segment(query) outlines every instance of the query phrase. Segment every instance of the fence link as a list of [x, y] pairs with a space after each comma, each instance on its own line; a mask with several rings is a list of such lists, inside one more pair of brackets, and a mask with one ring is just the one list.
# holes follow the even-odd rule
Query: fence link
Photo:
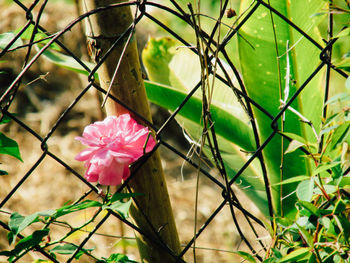
[[[157, 133], [158, 145], [164, 158], [165, 172], [176, 174], [176, 179], [183, 171], [184, 181], [180, 184], [173, 179], [170, 192], [178, 223], [178, 228], [183, 247], [179, 255], [169, 249], [162, 241], [138, 228], [130, 219], [112, 210], [105, 211], [101, 208], [90, 208], [83, 213], [63, 221], [41, 220], [41, 227], [56, 229], [57, 233], [42, 237], [60, 240], [63, 236], [75, 233], [76, 237], [63, 242], [76, 244], [68, 257], [56, 257], [52, 255], [52, 247], [47, 247], [39, 242], [18, 254], [13, 261], [31, 260], [29, 254], [35, 251], [36, 257], [57, 262], [62, 261], [71, 262], [81, 254], [85, 254], [82, 260], [89, 262], [100, 259], [94, 254], [105, 253], [101, 247], [119, 241], [118, 248], [125, 252], [129, 249], [134, 253], [133, 239], [127, 236], [135, 231], [148, 236], [161, 249], [172, 255], [177, 262], [191, 261], [193, 254], [197, 254], [197, 260], [201, 261], [202, 250], [214, 253], [212, 262], [232, 260], [234, 247], [227, 251], [221, 248], [236, 246], [253, 254], [261, 261], [268, 244], [262, 239], [264, 224], [256, 212], [233, 186], [253, 161], [262, 159], [262, 150], [276, 137], [281, 136], [277, 123], [314, 77], [324, 68], [342, 77], [348, 76], [332, 64], [332, 48], [337, 38], [318, 43], [305, 31], [263, 0], [252, 1], [251, 5], [218, 44], [214, 37], [217, 33], [230, 1], [221, 1], [222, 9], [211, 31], [204, 31], [196, 22], [191, 4], [185, 9], [174, 0], [167, 4], [143, 0], [111, 5], [78, 15], [76, 11], [66, 15], [66, 6], [80, 10], [78, 1], [74, 4], [52, 3], [48, 1], [14, 1], [10, 4], [0, 4], [7, 7], [1, 13], [8, 12], [8, 25], [3, 24], [2, 32], [18, 30], [8, 35], [6, 45], [1, 46], [0, 60], [4, 60], [1, 82], [1, 106], [2, 118], [10, 118], [12, 123], [4, 125], [4, 132], [18, 142], [25, 162], [20, 163], [4, 157], [3, 162], [10, 175], [1, 177], [0, 206], [1, 243], [6, 241], [5, 235], [12, 229], [8, 222], [15, 212], [29, 214], [48, 209], [58, 209], [49, 204], [62, 205], [72, 199], [74, 205], [84, 205], [88, 199], [104, 201], [109, 193], [122, 192], [128, 188], [128, 180], [114, 190], [89, 183], [81, 174], [82, 168], [72, 160], [80, 148], [72, 139], [81, 133], [84, 126], [103, 117], [100, 95], [105, 95], [122, 105], [149, 125]], [[111, 48], [123, 45], [124, 37], [132, 33], [135, 25], [137, 30], [140, 22], [150, 23], [159, 27], [169, 35], [181, 42], [201, 59], [212, 65], [219, 54], [236, 74], [240, 87], [235, 87], [227, 74], [216, 74], [216, 67], [207, 68], [208, 72], [229, 86], [252, 118], [254, 106], [271, 121], [271, 135], [264, 141], [256, 141], [256, 149], [245, 164], [232, 176], [228, 177], [215, 141], [215, 121], [209, 112], [204, 112], [203, 121], [207, 124], [214, 160], [203, 160], [204, 156], [189, 156], [191, 145], [179, 137], [183, 131], [174, 123], [174, 119], [195, 91], [200, 90], [203, 79], [195, 85], [184, 101], [169, 115], [153, 105], [155, 124], [150, 123], [142, 116], [142, 112], [137, 112], [100, 87], [95, 73], [108, 57], [108, 53], [92, 67], [87, 61], [88, 54], [83, 43], [82, 22], [92, 14], [127, 5], [138, 11], [133, 24], [111, 44]], [[275, 116], [247, 94], [234, 62], [227, 54], [228, 46], [257, 9], [263, 7], [298, 32], [319, 50], [319, 63]], [[210, 229], [213, 224], [218, 229], [223, 212], [226, 216], [223, 228], [230, 228], [233, 224], [236, 229], [227, 231], [229, 245], [223, 244], [224, 240], [214, 240], [221, 247], [201, 248], [202, 236], [209, 240], [212, 233], [220, 230]], [[79, 76], [66, 65], [56, 66], [41, 57], [47, 56], [51, 47], [70, 57], [72, 63], [81, 67], [85, 72]], [[165, 18], [173, 16], [180, 22], [184, 23], [206, 48], [199, 52], [176, 28], [166, 25]], [[197, 204], [196, 218], [197, 226], [185, 236], [182, 223], [189, 222], [180, 218], [193, 207], [186, 202], [177, 207], [183, 196], [182, 191], [186, 191], [193, 203]], [[197, 189], [202, 197], [216, 200], [195, 200], [197, 179], [189, 175], [198, 173], [202, 181]], [[31, 231], [17, 234], [18, 240], [26, 240]], [[143, 159], [135, 164], [134, 174], [147, 159]], [[326, 74], [325, 86], [329, 86], [330, 74]], [[256, 133], [256, 124], [253, 118], [251, 124]], [[4, 245], [0, 245], [0, 249], [9, 249]], [[96, 244], [95, 252], [89, 249]], [[67, 22], [67, 17], [77, 17]], [[211, 197], [205, 191], [214, 193]], [[174, 173], [174, 163], [178, 170]], [[192, 185], [188, 190], [184, 185]], [[20, 39], [27, 39], [26, 44]], [[205, 96], [203, 103], [208, 103]]]

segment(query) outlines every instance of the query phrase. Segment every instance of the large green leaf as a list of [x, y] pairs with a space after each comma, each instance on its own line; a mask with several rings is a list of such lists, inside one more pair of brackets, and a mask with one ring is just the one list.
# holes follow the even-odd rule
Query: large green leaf
[[[253, 143], [254, 139], [252, 131], [246, 122], [241, 121], [239, 118], [235, 118], [232, 114], [220, 105], [212, 104], [210, 109], [211, 115], [215, 123], [215, 130], [217, 134], [241, 147], [247, 151], [253, 151], [254, 149]], [[175, 89], [171, 87], [147, 81], [146, 84], [146, 90], [150, 101], [155, 103], [172, 111], [175, 111], [178, 106], [183, 102], [187, 95], [185, 91]], [[190, 98], [179, 112], [180, 115], [195, 123], [200, 123], [202, 112], [202, 101], [195, 96]], [[171, 100], [167, 99], [171, 97]]]
[[[270, 113], [276, 116], [280, 110], [281, 102], [284, 98], [286, 83], [289, 88], [289, 98], [293, 95], [307, 78], [319, 65], [319, 50], [304, 37], [274, 13], [272, 22], [270, 10], [261, 4], [254, 13], [247, 21], [239, 32], [243, 38], [238, 37], [240, 60], [244, 82], [249, 95]], [[270, 181], [274, 186], [272, 190], [275, 211], [279, 214], [283, 213], [295, 212], [294, 205], [296, 196], [292, 195], [282, 200], [282, 196], [286, 196], [295, 190], [295, 184], [282, 185], [278, 186], [275, 184], [301, 174], [310, 174], [310, 164], [301, 156], [301, 152], [296, 151], [283, 156], [282, 154], [287, 148], [289, 142], [276, 135], [263, 151], [264, 158], [268, 169], [268, 174]], [[312, 16], [325, 7], [326, 2], [317, 0], [302, 1], [270, 0], [271, 6], [276, 9], [315, 39], [319, 40], [317, 29], [318, 24], [325, 16]], [[322, 97], [320, 81], [321, 74], [318, 74], [306, 87], [298, 98], [290, 106], [312, 122], [317, 131], [319, 132], [322, 109]], [[310, 127], [300, 122], [298, 116], [287, 109], [283, 131], [299, 135], [306, 139], [310, 143], [317, 142]], [[271, 135], [272, 131], [270, 119], [257, 109], [253, 109], [258, 124], [260, 136], [262, 142]], [[241, 10], [245, 10], [252, 1], [244, 0], [241, 3]], [[280, 130], [282, 129], [281, 120], [277, 123]], [[290, 76], [285, 78], [289, 70]], [[287, 53], [287, 46], [291, 47]], [[275, 35], [272, 24], [274, 23]], [[276, 50], [276, 45], [278, 50], [278, 56]], [[282, 170], [280, 168], [283, 161]]]
[[[246, 169], [236, 182], [236, 185], [240, 188], [243, 193], [249, 197], [265, 216], [269, 215], [267, 199], [263, 180], [259, 165], [255, 159]], [[228, 176], [232, 178], [240, 168], [244, 165], [248, 158], [247, 154], [242, 152], [240, 147], [239, 147], [230, 141], [217, 134], [216, 138], [219, 146], [221, 156], [223, 160]], [[203, 127], [198, 122], [194, 122], [179, 115], [177, 119], [181, 126], [185, 128], [188, 133], [192, 136], [194, 141], [199, 139], [203, 131]], [[203, 152], [208, 156], [212, 156], [211, 151], [208, 145], [204, 145]]]
[[[146, 81], [146, 89], [149, 100], [154, 103], [173, 111], [181, 104], [194, 86], [199, 82], [201, 75], [199, 61], [198, 57], [189, 50], [182, 48], [177, 49], [174, 41], [168, 38], [154, 39], [151, 38], [146, 48], [143, 52], [143, 61], [146, 67], [151, 80], [162, 83], [163, 85], [153, 82]], [[254, 137], [247, 117], [245, 113], [240, 107], [231, 89], [221, 82], [216, 80], [214, 88], [210, 110], [214, 125], [220, 152], [223, 159], [228, 174], [231, 179], [247, 160], [249, 156], [240, 149], [247, 151], [255, 151], [255, 144]], [[196, 92], [186, 103], [176, 116], [176, 119], [180, 124], [193, 139], [195, 141], [199, 141], [203, 131], [202, 120], [202, 96], [200, 92]], [[249, 196], [265, 215], [268, 215], [268, 209], [264, 185], [259, 166], [254, 161], [245, 171], [237, 182], [237, 185]], [[207, 145], [202, 149], [206, 155], [210, 157], [212, 153]]]
[[[51, 49], [52, 50], [48, 49], [43, 52], [42, 57], [59, 66], [78, 73], [87, 75], [90, 73], [72, 57], [61, 53]], [[89, 62], [83, 61], [84, 64], [91, 70], [93, 69], [94, 65], [94, 64]], [[95, 74], [96, 78], [97, 74]]]
[[[243, 137], [246, 131], [246, 135], [252, 132], [244, 125], [239, 123], [239, 120], [235, 123], [233, 118], [224, 110], [212, 104], [211, 109], [212, 116], [216, 120], [215, 124], [217, 139], [222, 157], [229, 177], [233, 177], [236, 173], [244, 164], [247, 160], [248, 156], [240, 150], [242, 148], [248, 150], [254, 147], [244, 139], [240, 141], [234, 136], [230, 136], [236, 132]], [[263, 179], [258, 166], [254, 161], [239, 179], [237, 183], [242, 190], [260, 209], [266, 215], [268, 215], [268, 209]], [[150, 101], [168, 109], [174, 111], [186, 96], [185, 92], [173, 89], [173, 88], [152, 82], [146, 80], [145, 85], [148, 97]], [[192, 136], [193, 140], [199, 140], [204, 127], [200, 125], [201, 109], [202, 104], [200, 100], [192, 96], [185, 105], [179, 112], [176, 118], [180, 125], [186, 129], [186, 132]], [[207, 156], [211, 156], [211, 152], [208, 146], [205, 146], [203, 150]], [[171, 100], [167, 99], [171, 96]]]

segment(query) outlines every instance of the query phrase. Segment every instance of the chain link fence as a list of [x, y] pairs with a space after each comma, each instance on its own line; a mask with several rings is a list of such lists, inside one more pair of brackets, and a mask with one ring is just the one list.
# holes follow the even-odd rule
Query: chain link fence
[[[193, 167], [192, 173], [198, 171], [201, 178], [206, 178], [206, 187], [217, 189], [216, 208], [203, 215], [191, 239], [182, 242], [182, 253], [177, 254], [166, 246], [161, 239], [156, 239], [136, 226], [130, 219], [112, 210], [104, 211], [101, 207], [88, 213], [85, 218], [73, 218], [71, 224], [58, 221], [41, 221], [45, 228], [63, 226], [70, 230], [69, 235], [73, 234], [77, 228], [84, 233], [69, 256], [61, 259], [53, 256], [49, 248], [39, 242], [19, 252], [13, 261], [28, 260], [25, 255], [34, 251], [40, 258], [57, 262], [61, 261], [70, 262], [76, 259], [77, 255], [85, 254], [88, 262], [98, 259], [87, 246], [89, 241], [100, 234], [106, 225], [115, 224], [111, 231], [125, 231], [124, 227], [148, 236], [161, 249], [173, 256], [175, 262], [183, 262], [202, 248], [195, 245], [210, 227], [223, 210], [229, 211], [231, 224], [235, 226], [239, 239], [237, 247], [243, 247], [261, 261], [268, 245], [261, 237], [265, 225], [233, 186], [240, 177], [255, 159], [262, 160], [262, 151], [274, 137], [281, 136], [277, 123], [314, 77], [323, 69], [327, 71], [325, 85], [330, 86], [330, 70], [342, 78], [348, 75], [332, 64], [332, 47], [338, 38], [332, 38], [320, 44], [266, 1], [255, 0], [220, 43], [216, 43], [214, 37], [220, 27], [220, 22], [229, 8], [229, 1], [222, 1], [222, 10], [211, 31], [205, 33], [196, 22], [191, 4], [186, 11], [176, 0], [170, 0], [170, 6], [144, 0], [115, 4], [84, 13], [73, 20], [64, 23], [63, 29], [54, 33], [46, 29], [47, 11], [50, 7], [50, 1], [20, 1], [14, 0], [10, 7], [16, 6], [16, 12], [21, 13], [23, 20], [15, 27], [20, 29], [12, 34], [5, 46], [1, 47], [0, 60], [16, 60], [12, 65], [18, 68], [4, 68], [1, 91], [1, 106], [2, 118], [10, 118], [12, 123], [3, 129], [15, 140], [20, 132], [25, 138], [19, 142], [19, 148], [28, 147], [24, 163], [32, 163], [30, 167], [19, 164], [11, 164], [10, 173], [2, 178], [0, 202], [2, 235], [11, 232], [10, 215], [17, 211], [15, 207], [34, 191], [28, 202], [37, 211], [41, 210], [40, 189], [28, 189], [28, 184], [40, 185], [41, 180], [53, 193], [49, 198], [59, 198], [60, 190], [71, 193], [70, 199], [74, 199], [74, 205], [83, 205], [87, 199], [105, 200], [107, 193], [112, 190], [88, 182], [82, 175], [80, 166], [71, 160], [79, 147], [70, 142], [63, 150], [58, 148], [72, 138], [69, 133], [77, 135], [82, 132], [81, 128], [103, 116], [98, 95], [106, 95], [107, 91], [101, 88], [95, 77], [96, 70], [104, 63], [108, 53], [93, 67], [85, 62], [87, 55], [83, 41], [81, 22], [92, 14], [113, 8], [129, 5], [138, 10], [135, 20], [128, 30], [114, 41], [112, 47], [124, 44], [123, 37], [131, 34], [141, 21], [146, 20], [160, 27], [205, 61], [213, 61], [218, 54], [224, 58], [233, 72], [237, 72], [235, 64], [227, 54], [227, 46], [258, 8], [263, 8], [286, 23], [319, 49], [319, 63], [277, 114], [273, 115], [248, 96], [238, 74], [240, 88], [234, 87], [228, 75], [215, 74], [215, 68], [208, 67], [208, 71], [230, 87], [252, 117], [252, 107], [256, 108], [271, 121], [271, 134], [266, 141], [256, 141], [257, 147], [248, 160], [230, 179], [226, 173], [215, 140], [215, 131], [211, 128], [206, 132], [211, 133], [211, 150], [216, 157], [211, 165], [204, 167], [202, 160], [186, 155], [189, 150], [179, 144], [187, 144], [180, 138], [172, 138], [167, 135], [175, 129], [174, 118], [202, 83], [198, 83], [173, 113], [157, 120], [162, 109], [155, 108], [155, 124], [150, 123], [143, 117], [141, 112], [136, 112], [112, 95], [108, 94], [108, 98], [122, 105], [145, 122], [156, 132], [159, 146], [163, 154], [168, 155], [182, 165]], [[48, 73], [42, 71], [40, 76], [36, 75], [42, 66], [50, 64], [41, 58], [46, 50], [53, 45], [83, 69], [85, 75], [72, 74], [63, 66]], [[206, 49], [200, 52], [181, 36], [181, 32], [177, 32], [162, 22], [163, 17], [174, 16], [191, 28], [193, 33], [201, 41], [205, 42]], [[42, 168], [46, 165], [64, 168], [56, 174], [42, 174]], [[208, 127], [215, 127], [209, 111], [202, 117], [208, 121]], [[129, 186], [127, 181], [112, 191], [123, 192]], [[83, 228], [75, 226], [74, 221], [83, 221], [82, 226], [94, 223], [92, 227]], [[123, 232], [119, 238], [125, 243], [122, 247], [127, 253], [128, 244]], [[27, 36], [28, 42], [18, 44], [30, 27], [32, 32]], [[19, 175], [9, 183], [5, 181], [5, 177], [11, 176], [11, 171]], [[51, 116], [47, 122], [41, 120], [39, 113], [46, 113]], [[134, 174], [147, 159], [142, 159], [135, 164]], [[78, 45], [66, 44], [73, 33]], [[72, 89], [70, 97], [59, 96], [67, 88]], [[164, 15], [156, 17], [150, 10], [155, 9]], [[230, 251], [220, 251], [221, 246], [213, 249], [217, 253], [230, 253]], [[63, 111], [60, 107], [54, 109], [54, 103], [66, 105]], [[25, 240], [27, 235], [17, 234], [18, 240]], [[178, 225], [179, 234], [181, 239], [183, 225]], [[48, 93], [46, 89], [57, 89], [57, 95], [52, 92]], [[39, 238], [57, 238], [53, 233], [51, 237], [45, 235]], [[63, 81], [66, 77], [73, 82], [68, 84]], [[192, 196], [196, 195], [195, 186], [191, 191]], [[33, 89], [33, 81], [40, 87]], [[84, 84], [83, 89], [72, 88]], [[252, 128], [256, 130], [256, 123], [252, 122]], [[217, 171], [223, 176], [218, 179]], [[32, 111], [38, 114], [27, 114]], [[50, 10], [52, 15], [56, 10]], [[50, 111], [46, 106], [50, 104]], [[173, 200], [173, 207], [177, 205]], [[45, 66], [45, 70], [51, 66]]]

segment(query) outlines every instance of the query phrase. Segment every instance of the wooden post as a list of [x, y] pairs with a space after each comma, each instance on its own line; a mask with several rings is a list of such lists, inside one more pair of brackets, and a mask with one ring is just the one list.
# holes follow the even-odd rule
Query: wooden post
[[[130, 182], [131, 187], [133, 192], [144, 194], [136, 198], [139, 208], [133, 204], [130, 211], [134, 221], [141, 229], [150, 235], [156, 237], [154, 233], [154, 229], [158, 232], [164, 243], [177, 254], [180, 252], [180, 244], [168, 194], [166, 183], [163, 172], [158, 151], [152, 155], [142, 167], [134, 176]], [[123, 56], [122, 61], [115, 79], [112, 84], [111, 93], [131, 108], [146, 118], [151, 122], [151, 116], [143, 81], [136, 43], [135, 34], [131, 40]], [[86, 34], [94, 59], [102, 57], [119, 35], [123, 33], [130, 25], [133, 21], [133, 17], [129, 6], [111, 9], [90, 16], [86, 23], [87, 27]], [[162, 262], [175, 262], [174, 258], [167, 252], [147, 238], [136, 233], [138, 245], [142, 262], [149, 262], [153, 263]], [[101, 87], [107, 90], [111, 82], [116, 67], [121, 55], [127, 36], [122, 43], [118, 45], [98, 70], [99, 79]], [[99, 7], [124, 1], [116, 0], [83, 0], [83, 7], [88, 11], [95, 9]], [[108, 115], [119, 115], [128, 112], [125, 108], [115, 102], [111, 99], [108, 99], [105, 106]], [[149, 222], [154, 228], [150, 228]], [[149, 221], [145, 220], [144, 214]]]

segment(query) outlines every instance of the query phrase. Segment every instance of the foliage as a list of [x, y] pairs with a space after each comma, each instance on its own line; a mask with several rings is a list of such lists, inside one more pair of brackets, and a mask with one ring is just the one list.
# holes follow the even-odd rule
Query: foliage
[[[0, 132], [0, 154], [4, 154], [12, 156], [23, 162], [23, 161], [20, 154], [19, 147], [16, 141], [6, 136], [4, 133]], [[0, 121], [0, 125], [6, 124], [7, 123], [11, 121], [12, 120], [8, 117], [4, 115], [3, 115], [1, 120]], [[6, 171], [0, 170], [0, 176], [9, 174]]]
[[[296, 189], [298, 199], [296, 203], [297, 215], [295, 219], [284, 217], [276, 217], [277, 233], [270, 233], [275, 241], [265, 262], [349, 262], [350, 244], [350, 226], [349, 215], [350, 207], [349, 196], [350, 182], [349, 171], [350, 137], [347, 130], [349, 126], [349, 113], [345, 112], [335, 114], [331, 120], [326, 121], [321, 130], [326, 139], [326, 145], [321, 153], [312, 153], [312, 158], [328, 160], [318, 166], [313, 171], [312, 176], [308, 177], [299, 177], [299, 183]], [[286, 179], [283, 184], [289, 183]]]
[[[32, 249], [40, 250], [41, 249], [49, 249], [50, 255], [55, 259], [57, 254], [64, 255], [69, 255], [78, 260], [81, 256], [85, 254], [93, 258], [98, 262], [113, 263], [111, 262], [130, 263], [134, 262], [124, 255], [120, 254], [113, 254], [108, 258], [99, 259], [90, 254], [95, 248], [83, 248], [73, 243], [67, 241], [74, 234], [78, 233], [88, 226], [92, 224], [103, 211], [112, 211], [117, 213], [124, 219], [128, 218], [128, 213], [130, 206], [132, 200], [130, 198], [138, 194], [115, 193], [114, 195], [108, 194], [106, 199], [102, 203], [94, 200], [87, 200], [76, 202], [72, 204], [67, 204], [57, 209], [42, 211], [26, 216], [21, 215], [16, 212], [12, 213], [10, 217], [8, 239], [10, 245], [14, 245], [14, 249], [7, 251], [0, 251], [0, 256], [7, 256], [9, 262], [19, 259]], [[94, 208], [94, 215], [80, 226], [76, 227], [71, 226], [69, 222], [61, 218], [74, 212], [83, 211], [90, 208]], [[64, 236], [55, 240], [51, 240], [50, 231], [50, 225], [59, 224], [64, 225], [70, 229]], [[35, 230], [29, 235], [25, 237], [20, 234], [34, 223], [37, 227], [42, 226], [40, 230]], [[128, 202], [124, 199], [129, 199]]]

